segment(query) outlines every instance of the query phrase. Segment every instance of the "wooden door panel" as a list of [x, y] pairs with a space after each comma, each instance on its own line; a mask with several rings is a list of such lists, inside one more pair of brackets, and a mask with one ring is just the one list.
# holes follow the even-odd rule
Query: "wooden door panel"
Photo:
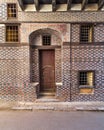
[[41, 88], [40, 86], [41, 90], [42, 91], [53, 91], [55, 88], [55, 65], [54, 61], [55, 63], [54, 51], [52, 50], [43, 50], [45, 51], [40, 51], [40, 82]]

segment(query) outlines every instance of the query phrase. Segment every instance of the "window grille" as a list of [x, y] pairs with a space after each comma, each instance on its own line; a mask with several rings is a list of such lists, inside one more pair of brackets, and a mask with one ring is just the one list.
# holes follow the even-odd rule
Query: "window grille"
[[93, 84], [94, 80], [93, 82], [94, 76], [94, 72], [88, 71], [90, 72], [86, 72], [82, 71], [84, 72], [80, 72], [79, 77], [80, 78], [79, 81], [79, 85], [84, 85], [93, 86]]
[[18, 26], [6, 26], [6, 41], [9, 42], [18, 42]]
[[80, 41], [83, 42], [92, 42], [92, 37], [93, 39], [92, 34], [93, 29], [92, 25], [82, 25], [81, 28], [80, 37]]
[[8, 18], [16, 18], [17, 14], [15, 13], [17, 13], [16, 4], [8, 4], [7, 6], [7, 10]]
[[51, 45], [51, 36], [49, 35], [43, 35], [42, 39], [43, 41], [43, 45]]

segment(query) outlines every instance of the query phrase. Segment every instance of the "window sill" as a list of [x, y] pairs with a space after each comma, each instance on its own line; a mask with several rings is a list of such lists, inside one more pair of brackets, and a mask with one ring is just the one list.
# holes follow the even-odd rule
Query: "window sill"
[[94, 44], [94, 42], [80, 42], [80, 44]]
[[6, 42], [6, 44], [19, 44], [21, 42]]
[[90, 94], [94, 94], [94, 88], [80, 88], [79, 90], [79, 94], [89, 95]]
[[56, 82], [56, 86], [62, 86], [62, 82]]
[[4, 47], [15, 47], [18, 46], [16, 47], [21, 46], [21, 43], [20, 42], [16, 43], [18, 42], [13, 43], [15, 42], [11, 43], [0, 43], [0, 48], [1, 46]]
[[7, 20], [17, 20], [17, 17], [13, 17], [9, 18], [8, 16]]
[[31, 82], [32, 86], [33, 86], [35, 87], [39, 85], [39, 82], [32, 82], [32, 84]]
[[84, 85], [80, 85], [79, 88], [94, 88], [94, 86]]

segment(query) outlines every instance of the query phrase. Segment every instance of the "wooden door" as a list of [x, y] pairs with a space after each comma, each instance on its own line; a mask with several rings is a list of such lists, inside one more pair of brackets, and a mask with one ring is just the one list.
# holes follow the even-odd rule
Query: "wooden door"
[[50, 92], [53, 92], [55, 89], [55, 54], [54, 50], [41, 50], [40, 53], [40, 91], [43, 91], [48, 92], [46, 91]]

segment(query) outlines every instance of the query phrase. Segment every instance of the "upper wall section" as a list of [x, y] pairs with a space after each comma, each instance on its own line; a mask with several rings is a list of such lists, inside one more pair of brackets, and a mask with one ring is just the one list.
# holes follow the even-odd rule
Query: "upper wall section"
[[104, 12], [59, 12], [43, 13], [35, 13], [27, 12], [29, 13], [23, 12], [19, 12], [18, 16], [18, 20], [23, 22], [27, 21], [36, 22], [104, 22]]
[[[104, 42], [104, 24], [95, 24], [93, 28], [93, 42], [98, 43], [102, 42], [103, 44]], [[71, 42], [76, 43], [80, 43], [80, 24], [72, 24], [71, 27]]]
[[[61, 37], [62, 42], [70, 41], [70, 24], [66, 24], [62, 23], [64, 24], [60, 23], [62, 24], [57, 23], [59, 24], [55, 23], [22, 23], [20, 29], [21, 38], [20, 39], [21, 43], [27, 43], [31, 42], [29, 40], [29, 36], [34, 32], [39, 32], [39, 35], [41, 30], [41, 34], [47, 30], [49, 31], [49, 33], [53, 34], [52, 32], [56, 32], [60, 34], [59, 40]], [[34, 37], [36, 35], [33, 35], [33, 39]], [[53, 31], [51, 32], [52, 29]], [[54, 40], [55, 42], [55, 39]], [[60, 42], [59, 43], [60, 45]]]
[[[15, 22], [51, 22], [49, 23], [54, 22], [62, 22], [60, 23], [67, 22], [104, 22], [104, 15], [103, 8], [100, 10], [99, 11], [95, 10], [89, 10], [91, 11], [85, 10], [87, 9], [80, 11], [76, 10], [60, 11], [62, 10], [56, 11], [58, 10], [51, 12], [46, 11], [48, 12], [46, 12], [42, 11], [44, 12], [38, 11], [40, 12], [34, 11], [26, 11], [25, 9], [27, 8], [24, 8], [24, 11], [20, 8], [20, 6], [18, 2], [18, 0], [0, 0], [0, 22], [12, 22], [10, 21]], [[7, 3], [17, 3], [17, 16], [18, 16], [16, 20], [8, 20], [7, 15]], [[74, 5], [70, 6], [73, 7], [74, 7]], [[59, 5], [62, 6], [62, 5], [63, 4]], [[90, 6], [92, 7], [91, 4]], [[34, 6], [35, 8], [35, 5]]]
[[7, 4], [5, 3], [0, 3], [0, 21], [6, 21], [7, 19]]

